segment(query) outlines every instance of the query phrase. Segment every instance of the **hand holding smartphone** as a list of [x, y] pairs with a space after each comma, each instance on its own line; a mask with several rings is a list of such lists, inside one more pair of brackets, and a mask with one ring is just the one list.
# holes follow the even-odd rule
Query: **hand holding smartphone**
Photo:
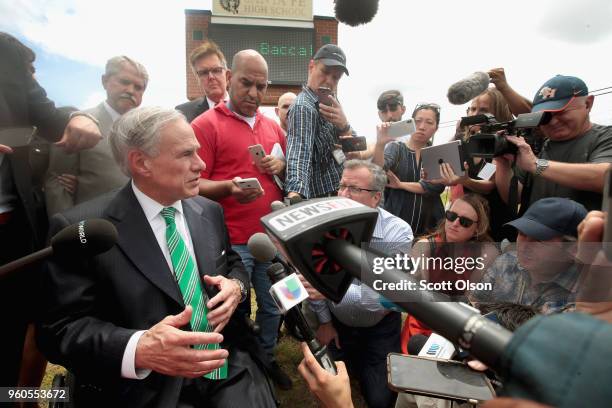
[[391, 123], [387, 131], [388, 136], [395, 138], [415, 133], [416, 129], [415, 123], [413, 118], [408, 118], [410, 119], [403, 120], [396, 122]]
[[344, 137], [340, 138], [341, 145], [342, 147], [342, 151], [346, 153], [351, 152], [359, 151], [363, 151], [367, 150], [367, 142], [365, 136], [356, 136], [354, 137]]
[[257, 178], [248, 178], [244, 179], [240, 179], [236, 181], [237, 186], [241, 189], [243, 190], [248, 189], [252, 189], [263, 190]]

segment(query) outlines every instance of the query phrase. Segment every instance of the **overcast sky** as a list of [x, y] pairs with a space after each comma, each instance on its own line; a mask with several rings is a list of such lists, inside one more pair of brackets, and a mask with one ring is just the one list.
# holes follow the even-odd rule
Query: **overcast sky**
[[[351, 75], [340, 81], [339, 96], [350, 121], [360, 134], [373, 138], [377, 121], [376, 100], [382, 90], [393, 88], [402, 90], [409, 112], [419, 102], [435, 102], [442, 105], [442, 122], [457, 120], [465, 111], [465, 106], [451, 106], [445, 97], [448, 86], [475, 71], [504, 66], [510, 84], [519, 92], [531, 99], [542, 83], [556, 74], [574, 75], [583, 79], [591, 90], [612, 86], [610, 51], [612, 47], [612, 0], [595, 0], [435, 1], [380, 0], [378, 14], [371, 23], [357, 28], [339, 24], [339, 44], [347, 54], [347, 64]], [[0, 27], [21, 39], [37, 52], [37, 78], [56, 102], [86, 108], [97, 104], [105, 97], [99, 81], [107, 58], [124, 53], [147, 66], [151, 79], [142, 104], [173, 106], [185, 100], [185, 9], [211, 9], [211, 0], [136, 1], [32, 0], [0, 0]], [[596, 98], [592, 114], [593, 122], [612, 125], [612, 93]], [[333, 0], [314, 0], [314, 15], [333, 15]], [[436, 138], [437, 143], [453, 134], [453, 125], [440, 129]]]

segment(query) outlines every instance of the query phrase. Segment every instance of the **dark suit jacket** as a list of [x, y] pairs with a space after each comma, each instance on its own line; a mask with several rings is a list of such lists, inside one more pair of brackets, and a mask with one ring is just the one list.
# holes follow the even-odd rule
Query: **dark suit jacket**
[[197, 117], [209, 109], [209, 106], [206, 97], [201, 97], [185, 103], [176, 106], [175, 109], [181, 111], [186, 117], [188, 122], [190, 123]]
[[[105, 253], [85, 259], [58, 259], [51, 261], [45, 277], [43, 315], [38, 328], [38, 345], [50, 361], [63, 365], [74, 373], [78, 382], [91, 390], [85, 400], [78, 401], [80, 406], [175, 407], [183, 382], [183, 378], [169, 377], [153, 372], [145, 380], [129, 380], [120, 377], [122, 357], [129, 338], [138, 330], [147, 330], [168, 315], [177, 314], [185, 308], [182, 295], [129, 183], [124, 188], [56, 215], [51, 220], [51, 234], [64, 227], [79, 220], [98, 217], [108, 220], [116, 226], [119, 238], [117, 244]], [[219, 275], [240, 279], [246, 286], [250, 283], [239, 255], [231, 249], [221, 207], [216, 203], [200, 196], [182, 201], [185, 216], [193, 241], [195, 256], [200, 274]], [[235, 340], [245, 336], [234, 316], [224, 331], [224, 346], [232, 350]]]

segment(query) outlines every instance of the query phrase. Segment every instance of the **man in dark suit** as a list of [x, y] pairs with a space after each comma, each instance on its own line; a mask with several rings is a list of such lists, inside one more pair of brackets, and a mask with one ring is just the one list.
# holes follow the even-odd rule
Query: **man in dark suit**
[[[36, 54], [10, 34], [0, 31], [0, 265], [24, 256], [40, 248], [44, 242], [46, 233], [46, 219], [42, 194], [33, 186], [30, 150], [27, 138], [32, 132], [32, 126], [36, 126], [40, 137], [61, 147], [70, 152], [92, 147], [102, 138], [95, 122], [74, 109], [59, 109], [47, 96], [45, 90], [35, 81], [33, 62]], [[33, 292], [36, 288], [34, 277], [38, 276], [38, 269], [30, 268], [0, 279], [0, 318], [4, 325], [3, 338], [4, 347], [0, 348], [0, 386], [13, 386], [17, 384], [27, 323], [31, 320], [37, 295]], [[32, 295], [32, 300], [15, 309], [14, 297], [16, 293], [22, 293], [27, 288]], [[29, 133], [19, 134], [9, 142], [5, 136], [17, 130], [30, 128]]]
[[110, 193], [54, 216], [51, 221], [51, 233], [79, 220], [95, 217], [105, 218], [117, 227], [118, 243], [104, 254], [82, 259], [55, 259], [49, 263], [49, 271], [45, 277], [43, 314], [38, 330], [38, 344], [49, 360], [67, 367], [76, 377], [74, 401], [78, 406], [173, 407], [238, 407], [248, 400], [250, 406], [263, 407], [276, 406], [265, 375], [244, 350], [244, 342], [250, 342], [249, 334], [232, 315], [239, 302], [245, 298], [248, 278], [239, 256], [231, 249], [221, 207], [212, 201], [198, 196], [200, 171], [206, 166], [197, 153], [199, 145], [191, 128], [179, 112], [160, 108], [137, 108], [123, 115], [114, 126], [110, 136], [111, 149], [119, 165], [132, 179], [121, 191]]
[[176, 109], [182, 112], [190, 123], [197, 117], [220, 102], [228, 99], [227, 92], [227, 64], [223, 53], [214, 42], [207, 40], [192, 51], [189, 58], [193, 73], [204, 96], [182, 104], [177, 106]]

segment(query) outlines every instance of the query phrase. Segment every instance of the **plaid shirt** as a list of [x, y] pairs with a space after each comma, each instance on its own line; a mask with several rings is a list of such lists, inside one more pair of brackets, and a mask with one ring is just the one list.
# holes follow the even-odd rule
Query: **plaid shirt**
[[296, 192], [309, 199], [328, 195], [337, 191], [343, 168], [334, 158], [332, 153], [335, 149], [334, 144], [340, 144], [337, 129], [319, 114], [318, 100], [315, 94], [307, 86], [303, 86], [303, 90], [297, 97], [294, 104], [289, 108], [287, 126], [287, 160], [285, 188], [286, 192]]
[[568, 269], [555, 276], [552, 280], [531, 285], [530, 273], [519, 264], [516, 251], [512, 251], [503, 254], [498, 257], [482, 278], [481, 283], [491, 283], [494, 288], [490, 291], [482, 290], [472, 292], [470, 301], [481, 303], [492, 303], [507, 302], [517, 304], [534, 306], [542, 314], [558, 313], [563, 311], [567, 304], [574, 301], [577, 287], [579, 274], [576, 265], [572, 264]]

